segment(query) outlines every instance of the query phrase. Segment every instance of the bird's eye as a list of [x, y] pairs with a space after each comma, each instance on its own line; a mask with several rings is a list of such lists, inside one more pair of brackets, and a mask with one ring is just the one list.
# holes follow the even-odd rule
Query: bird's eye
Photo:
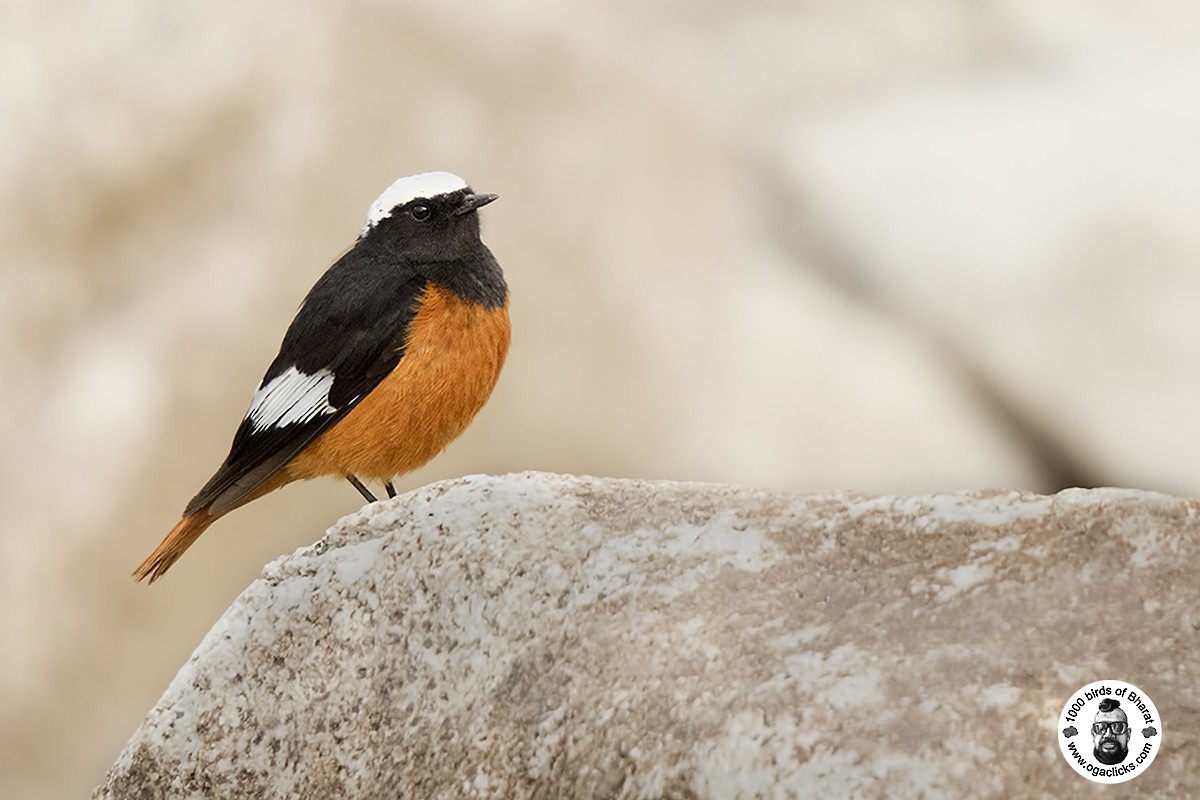
[[428, 206], [422, 205], [414, 205], [409, 212], [411, 217], [417, 221], [425, 221], [430, 215], [430, 210]]

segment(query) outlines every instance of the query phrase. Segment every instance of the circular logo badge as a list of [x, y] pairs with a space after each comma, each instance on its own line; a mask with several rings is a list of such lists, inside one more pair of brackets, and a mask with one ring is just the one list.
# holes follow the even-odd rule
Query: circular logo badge
[[1064, 707], [1058, 721], [1058, 736], [1060, 749], [1067, 762], [1077, 773], [1094, 782], [1110, 784], [1128, 781], [1146, 770], [1155, 757], [1161, 745], [1163, 726], [1154, 703], [1137, 686], [1118, 680], [1104, 680], [1091, 683], [1074, 693]]

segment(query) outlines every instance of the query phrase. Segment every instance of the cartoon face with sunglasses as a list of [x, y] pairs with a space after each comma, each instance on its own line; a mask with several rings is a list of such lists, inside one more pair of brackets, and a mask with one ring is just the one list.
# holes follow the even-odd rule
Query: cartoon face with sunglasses
[[1092, 729], [1094, 748], [1093, 755], [1101, 764], [1113, 765], [1122, 763], [1127, 756], [1130, 737], [1130, 731], [1126, 713], [1121, 709], [1119, 701], [1111, 698], [1106, 698], [1100, 702]]

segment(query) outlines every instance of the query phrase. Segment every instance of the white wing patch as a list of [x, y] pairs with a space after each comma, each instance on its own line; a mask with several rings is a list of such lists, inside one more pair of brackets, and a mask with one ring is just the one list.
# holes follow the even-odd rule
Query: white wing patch
[[258, 388], [254, 395], [251, 406], [246, 416], [257, 431], [307, 422], [319, 416], [334, 413], [337, 409], [329, 403], [329, 393], [334, 381], [334, 373], [324, 368], [311, 375], [305, 374], [293, 366]]
[[398, 179], [381, 194], [370, 207], [365, 225], [360, 235], [364, 234], [384, 219], [388, 218], [396, 207], [418, 198], [430, 198], [443, 194], [447, 194], [467, 188], [466, 182], [458, 176], [447, 172], [426, 172]]

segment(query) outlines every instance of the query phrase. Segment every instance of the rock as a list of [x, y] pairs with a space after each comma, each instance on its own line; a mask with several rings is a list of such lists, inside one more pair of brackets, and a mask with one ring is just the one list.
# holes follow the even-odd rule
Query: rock
[[1191, 588], [1200, 565], [1199, 503], [1133, 490], [1068, 490], [1051, 497], [1000, 491], [921, 497], [766, 493], [725, 486], [527, 474], [441, 482], [346, 517], [315, 545], [272, 563], [214, 626], [121, 753], [94, 798], [493, 797], [516, 798], [880, 796], [1068, 796], [1087, 790], [1056, 749], [1056, 717], [1072, 691], [1100, 677], [1130, 680], [1152, 695], [1161, 713], [1162, 754], [1132, 785], [1141, 796], [1179, 796], [1200, 768], [1193, 698], [1200, 617]]

